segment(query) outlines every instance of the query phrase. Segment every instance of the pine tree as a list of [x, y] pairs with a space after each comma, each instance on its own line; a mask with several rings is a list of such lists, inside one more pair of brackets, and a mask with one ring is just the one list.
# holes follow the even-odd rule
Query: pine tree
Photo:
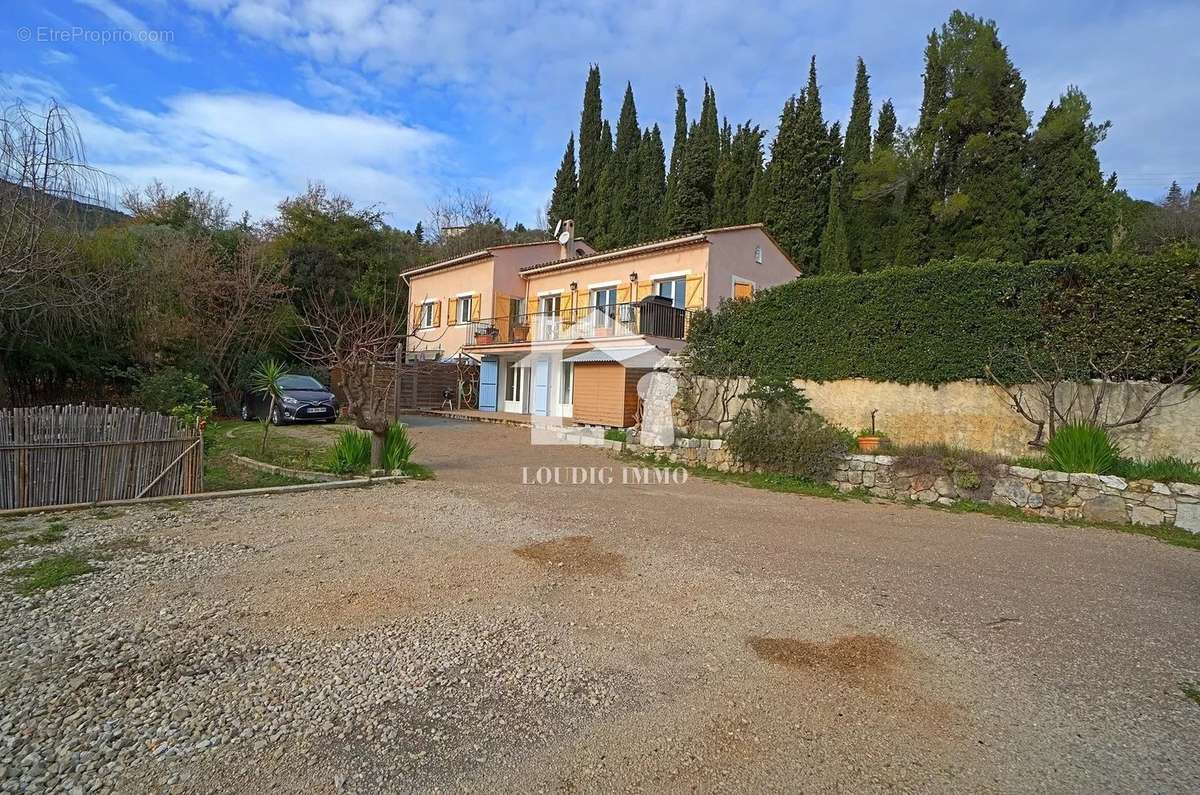
[[665, 235], [666, 186], [665, 157], [664, 146], [659, 127], [656, 123], [652, 128], [644, 133], [638, 153], [639, 167], [638, 215], [637, 234], [633, 242], [642, 242], [658, 239]]
[[720, 132], [714, 92], [706, 82], [701, 113], [698, 121], [690, 128], [680, 174], [676, 187], [676, 194], [670, 222], [671, 232], [677, 234], [700, 230], [709, 226], [714, 185], [720, 150]]
[[1112, 194], [1105, 183], [1096, 151], [1097, 144], [1104, 139], [1110, 123], [1092, 124], [1091, 105], [1085, 95], [1075, 87], [1070, 87], [1057, 104], [1050, 103], [1031, 140], [1029, 148], [1030, 192], [1029, 238], [1032, 246], [1030, 257], [1035, 259], [1063, 257], [1070, 254], [1103, 252], [1107, 250], [1116, 220]]
[[600, 69], [594, 64], [590, 69], [585, 87], [578, 142], [579, 150], [579, 166], [578, 187], [575, 206], [576, 227], [583, 235], [594, 239], [601, 209], [600, 185], [607, 152], [603, 139], [602, 102], [600, 92]]
[[785, 103], [776, 137], [772, 145], [772, 156], [769, 168], [770, 188], [766, 208], [766, 223], [785, 250], [807, 274], [818, 270], [818, 246], [827, 216], [830, 173], [838, 161], [838, 153], [832, 142], [839, 130], [824, 125], [814, 57], [810, 65], [808, 85], [799, 97], [792, 97]]
[[1025, 139], [1030, 120], [1023, 106], [1025, 84], [1000, 41], [995, 24], [955, 10], [941, 30], [931, 33], [927, 43], [924, 91], [920, 118], [908, 157], [911, 172], [902, 213], [897, 258], [898, 264], [921, 264], [930, 259], [957, 256], [1017, 260], [1025, 257], [1025, 205], [1028, 187], [1024, 169]]
[[1177, 181], [1173, 180], [1168, 190], [1162, 206], [1166, 209], [1176, 211], [1180, 211], [1186, 208], [1187, 204], [1184, 199], [1181, 187]]
[[821, 273], [851, 273], [851, 265], [847, 235], [847, 225], [842, 205], [841, 190], [842, 179], [839, 172], [835, 172], [830, 181], [830, 189], [828, 209], [828, 219], [821, 236], [819, 247], [819, 257]]
[[572, 133], [555, 177], [555, 185], [553, 190], [547, 215], [547, 220], [552, 229], [560, 220], [575, 219], [575, 206], [578, 187], [577, 183], [575, 157], [575, 139]]
[[424, 243], [424, 231], [422, 223], [418, 221], [413, 231], [413, 237], [418, 244]]
[[874, 148], [890, 150], [894, 148], [897, 125], [897, 119], [892, 101], [888, 99], [881, 105], [874, 137]]

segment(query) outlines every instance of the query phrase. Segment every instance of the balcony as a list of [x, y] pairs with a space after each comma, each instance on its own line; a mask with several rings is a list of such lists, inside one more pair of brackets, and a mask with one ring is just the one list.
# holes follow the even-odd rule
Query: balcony
[[594, 305], [563, 309], [557, 312], [522, 313], [487, 319], [474, 323], [471, 331], [475, 346], [632, 336], [641, 335], [681, 340], [685, 338], [690, 312], [662, 300], [646, 300], [637, 303]]

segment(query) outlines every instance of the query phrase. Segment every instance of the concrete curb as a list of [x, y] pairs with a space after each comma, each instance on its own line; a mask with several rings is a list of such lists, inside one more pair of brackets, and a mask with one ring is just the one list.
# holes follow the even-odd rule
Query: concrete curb
[[16, 516], [122, 506], [132, 506], [156, 503], [185, 502], [251, 496], [264, 496], [312, 491], [368, 487], [375, 484], [398, 483], [411, 479], [406, 475], [375, 477], [335, 481], [226, 491], [164, 496], [135, 499], [109, 500], [92, 502], [7, 509], [0, 510], [0, 517]]
[[343, 476], [332, 473], [320, 472], [288, 468], [283, 466], [273, 465], [243, 456], [234, 453], [232, 457], [241, 464], [256, 470], [272, 474], [290, 477], [311, 482], [332, 482], [346, 480]]

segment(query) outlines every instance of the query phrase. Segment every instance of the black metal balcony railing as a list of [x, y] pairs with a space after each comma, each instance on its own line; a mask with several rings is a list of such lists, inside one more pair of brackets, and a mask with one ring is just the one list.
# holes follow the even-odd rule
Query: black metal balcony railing
[[472, 324], [473, 342], [478, 345], [581, 339], [638, 335], [654, 336], [672, 339], [684, 339], [687, 330], [689, 311], [660, 301], [648, 302], [596, 305], [571, 308], [553, 312], [518, 313], [503, 317], [489, 318]]

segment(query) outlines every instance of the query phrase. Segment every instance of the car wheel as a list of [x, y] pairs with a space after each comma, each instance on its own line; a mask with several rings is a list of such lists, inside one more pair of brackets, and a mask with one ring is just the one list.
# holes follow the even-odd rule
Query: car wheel
[[242, 420], [247, 422], [252, 421], [255, 419], [248, 404], [243, 403], [241, 407], [240, 414]]
[[279, 426], [285, 424], [282, 414], [279, 408], [277, 407], [272, 410], [271, 417], [271, 423], [276, 426]]

